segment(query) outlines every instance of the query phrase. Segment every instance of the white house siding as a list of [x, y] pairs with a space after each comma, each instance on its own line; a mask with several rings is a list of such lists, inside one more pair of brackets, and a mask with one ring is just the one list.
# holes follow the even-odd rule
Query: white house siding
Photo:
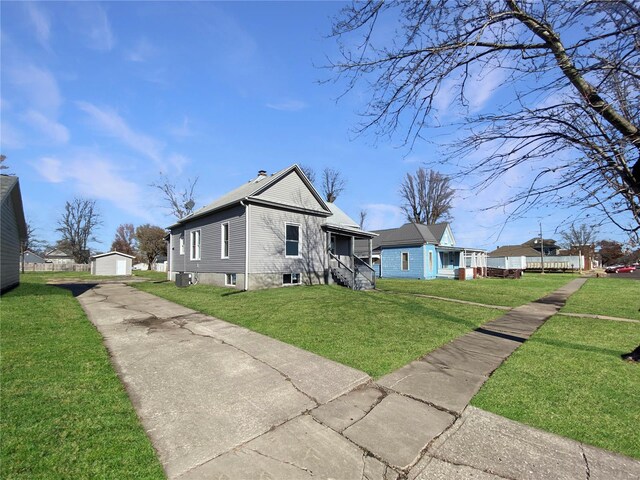
[[118, 261], [126, 261], [126, 267], [124, 275], [131, 275], [132, 263], [132, 259], [126, 256], [114, 253], [114, 254], [107, 255], [91, 259], [91, 273], [94, 275], [102, 275], [106, 276], [117, 275], [119, 274], [117, 269], [118, 265]]
[[257, 198], [281, 204], [301, 207], [314, 210], [323, 210], [315, 197], [309, 190], [306, 185], [296, 172], [293, 171], [272, 185], [262, 193], [255, 196]]
[[[175, 279], [175, 273], [180, 271], [198, 273], [200, 282], [220, 285], [224, 285], [225, 274], [230, 273], [243, 274], [245, 264], [245, 244], [246, 240], [245, 223], [245, 208], [241, 205], [237, 205], [228, 209], [195, 219], [182, 227], [173, 229], [171, 236], [170, 266], [171, 270], [171, 279]], [[190, 233], [195, 230], [201, 230], [200, 242], [201, 246], [200, 260], [190, 260]], [[222, 258], [222, 224], [229, 222], [229, 258]], [[180, 255], [179, 238], [184, 232], [184, 255]], [[242, 289], [241, 275], [237, 275], [237, 287]]]
[[[315, 216], [270, 208], [266, 208], [258, 205], [251, 205], [249, 216], [250, 243], [249, 248], [249, 289], [282, 285], [282, 274], [287, 273], [301, 273], [302, 283], [324, 283], [325, 279], [326, 241], [326, 235], [321, 228], [325, 220], [323, 216]], [[299, 256], [294, 258], [285, 256], [285, 227], [287, 223], [300, 225]]]
[[10, 192], [2, 203], [1, 215], [0, 264], [0, 290], [3, 291], [12, 287], [19, 283], [20, 266], [20, 244], [19, 235], [13, 201]]

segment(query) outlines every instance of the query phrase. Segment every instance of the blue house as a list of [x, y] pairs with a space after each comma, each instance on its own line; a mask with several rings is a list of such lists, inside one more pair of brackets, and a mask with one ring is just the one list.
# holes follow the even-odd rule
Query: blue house
[[408, 223], [398, 228], [373, 231], [379, 236], [373, 239], [373, 263], [378, 266], [378, 276], [389, 278], [414, 278], [418, 279], [453, 278], [471, 279], [486, 274], [486, 251], [479, 249], [456, 246], [455, 238], [449, 223], [444, 223], [429, 225], [414, 223]]

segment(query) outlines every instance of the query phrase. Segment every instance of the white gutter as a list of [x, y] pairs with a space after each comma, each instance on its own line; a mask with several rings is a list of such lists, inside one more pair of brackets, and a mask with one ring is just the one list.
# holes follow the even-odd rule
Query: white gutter
[[249, 204], [244, 203], [246, 198], [242, 200], [241, 199], [240, 204], [245, 207], [245, 259], [244, 282], [244, 290], [246, 291], [248, 290], [249, 282], [248, 272], [249, 268], [249, 245], [250, 241], [249, 228]]

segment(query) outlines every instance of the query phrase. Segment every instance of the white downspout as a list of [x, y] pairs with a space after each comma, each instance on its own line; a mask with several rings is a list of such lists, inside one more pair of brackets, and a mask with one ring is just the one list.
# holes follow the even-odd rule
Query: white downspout
[[249, 204], [245, 204], [243, 199], [240, 204], [245, 207], [245, 258], [244, 281], [244, 290], [248, 292], [249, 280], [248, 274], [249, 266], [249, 245], [250, 241], [249, 222]]

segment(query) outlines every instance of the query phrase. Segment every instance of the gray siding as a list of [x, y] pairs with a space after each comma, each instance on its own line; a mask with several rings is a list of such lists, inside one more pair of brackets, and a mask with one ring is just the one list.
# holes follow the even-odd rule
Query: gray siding
[[[170, 271], [175, 272], [179, 271], [211, 273], [243, 273], [245, 262], [245, 215], [243, 206], [238, 205], [228, 209], [203, 217], [194, 220], [183, 226], [173, 229], [171, 233], [170, 260]], [[201, 251], [200, 260], [190, 260], [190, 233], [195, 230], [201, 230]], [[221, 240], [221, 224], [229, 222], [229, 258], [221, 258], [222, 245]], [[184, 255], [180, 255], [179, 246], [179, 237], [184, 232], [185, 245]]]
[[19, 284], [20, 264], [20, 242], [13, 200], [9, 193], [2, 203], [1, 215], [0, 252], [0, 290], [3, 291], [16, 285]]
[[[249, 271], [250, 277], [255, 274], [266, 274], [301, 273], [306, 283], [320, 283], [324, 277], [325, 264], [326, 237], [321, 228], [325, 218], [318, 216], [314, 216], [251, 205], [249, 211], [250, 254], [249, 261]], [[297, 258], [285, 256], [285, 227], [287, 223], [299, 224], [300, 228], [299, 254]]]
[[262, 193], [255, 197], [286, 205], [290, 205], [320, 211], [324, 211], [324, 209], [295, 171], [293, 171], [275, 183]]
[[121, 255], [114, 254], [106, 256], [92, 259], [91, 266], [91, 273], [94, 275], [117, 275], [117, 261], [126, 261], [126, 275], [131, 275], [132, 263], [132, 259]]

